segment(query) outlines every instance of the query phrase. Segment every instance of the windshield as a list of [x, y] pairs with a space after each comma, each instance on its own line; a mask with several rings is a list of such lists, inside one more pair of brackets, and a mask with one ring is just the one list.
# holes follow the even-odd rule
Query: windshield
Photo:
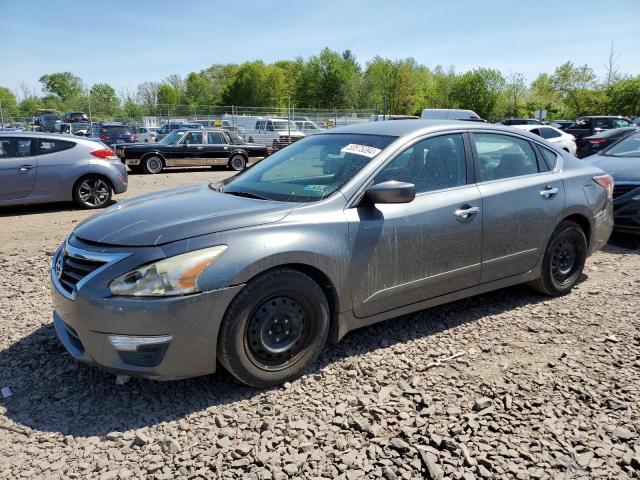
[[184, 132], [181, 132], [174, 130], [166, 136], [161, 139], [158, 143], [167, 144], [167, 145], [171, 145], [177, 142], [182, 136]]
[[297, 131], [299, 127], [293, 122], [289, 122], [285, 120], [281, 120], [283, 121], [273, 121], [273, 127], [274, 131], [285, 131], [289, 130], [290, 127], [291, 130], [295, 130]]
[[622, 139], [603, 152], [603, 155], [619, 157], [640, 157], [640, 132], [636, 132]]
[[227, 182], [223, 189], [225, 193], [243, 194], [272, 200], [302, 202], [313, 202], [329, 196], [347, 182], [393, 141], [396, 137], [386, 136], [349, 134], [318, 134], [303, 139], [273, 154]]

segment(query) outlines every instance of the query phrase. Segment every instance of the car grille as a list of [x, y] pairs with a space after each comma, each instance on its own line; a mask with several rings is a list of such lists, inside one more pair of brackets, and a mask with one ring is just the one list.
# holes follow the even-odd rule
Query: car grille
[[56, 266], [56, 273], [61, 286], [69, 293], [72, 293], [77, 284], [85, 277], [106, 263], [104, 262], [76, 257], [70, 255], [63, 250], [60, 254]]
[[636, 189], [640, 188], [640, 185], [614, 185], [613, 199], [616, 199]]

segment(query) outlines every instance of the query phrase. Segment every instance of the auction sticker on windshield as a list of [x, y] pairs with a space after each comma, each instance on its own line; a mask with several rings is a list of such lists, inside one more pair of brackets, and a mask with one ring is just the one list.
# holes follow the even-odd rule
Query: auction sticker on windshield
[[340, 152], [351, 153], [364, 156], [370, 158], [374, 157], [381, 152], [381, 149], [369, 146], [357, 144], [349, 144], [342, 148]]

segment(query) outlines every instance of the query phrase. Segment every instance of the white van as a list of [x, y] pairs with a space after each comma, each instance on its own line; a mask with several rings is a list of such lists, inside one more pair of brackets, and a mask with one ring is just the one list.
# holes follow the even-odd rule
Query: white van
[[305, 133], [301, 131], [294, 121], [289, 121], [285, 118], [237, 115], [233, 115], [224, 114], [222, 121], [227, 121], [238, 127], [244, 128], [244, 135], [248, 143], [256, 143], [270, 147], [274, 150], [277, 150], [304, 137]]
[[438, 120], [457, 120], [480, 121], [484, 121], [474, 111], [461, 109], [423, 109], [421, 115], [421, 119]]

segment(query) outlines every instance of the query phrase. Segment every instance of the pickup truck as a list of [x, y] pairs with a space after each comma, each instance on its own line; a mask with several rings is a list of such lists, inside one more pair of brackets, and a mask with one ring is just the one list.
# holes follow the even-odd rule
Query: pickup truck
[[241, 171], [245, 169], [250, 159], [262, 158], [268, 155], [267, 147], [263, 146], [246, 144], [237, 134], [220, 129], [215, 129], [193, 128], [195, 129], [175, 130], [170, 133], [159, 142], [153, 143], [141, 143], [126, 145], [116, 145], [116, 153], [121, 161], [130, 167], [132, 171], [142, 171], [149, 174], [158, 174], [166, 167], [217, 166], [225, 166], [236, 171]]
[[585, 137], [593, 135], [602, 131], [610, 129], [628, 127], [633, 126], [631, 121], [625, 117], [617, 116], [585, 116], [577, 119], [575, 123], [564, 129], [565, 132], [574, 136], [577, 141]]

